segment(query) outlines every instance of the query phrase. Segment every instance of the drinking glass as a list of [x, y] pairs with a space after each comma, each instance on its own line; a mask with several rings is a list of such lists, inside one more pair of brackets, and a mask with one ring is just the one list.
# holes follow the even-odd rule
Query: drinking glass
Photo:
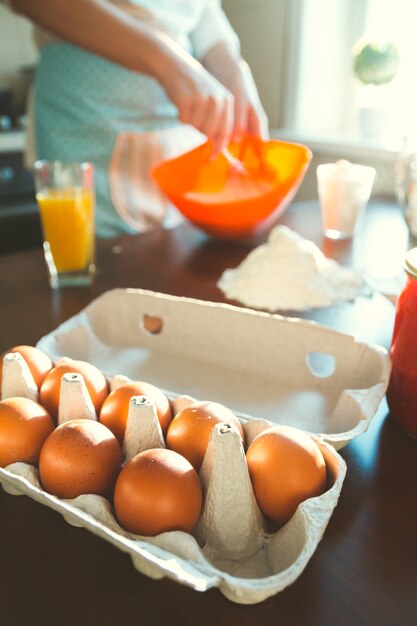
[[397, 159], [395, 177], [395, 187], [397, 199], [402, 210], [409, 230], [409, 234], [413, 240], [413, 245], [416, 245], [415, 238], [417, 238], [417, 147], [414, 139], [406, 137]]
[[94, 169], [92, 163], [70, 163], [39, 161], [34, 166], [36, 195], [42, 225], [44, 254], [49, 276], [49, 281], [52, 288], [71, 286], [86, 286], [91, 284], [94, 276], [95, 234], [94, 221], [95, 209], [94, 186]]
[[370, 196], [375, 177], [376, 171], [373, 167], [354, 164], [344, 160], [340, 160], [335, 163], [320, 164], [317, 168], [317, 180], [323, 227], [326, 237], [333, 239], [343, 239], [353, 237], [356, 228], [360, 221]]

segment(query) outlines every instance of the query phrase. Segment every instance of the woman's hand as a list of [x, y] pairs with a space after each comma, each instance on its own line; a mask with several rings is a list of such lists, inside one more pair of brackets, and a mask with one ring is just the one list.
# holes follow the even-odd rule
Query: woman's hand
[[46, 30], [69, 42], [89, 51], [104, 57], [129, 69], [147, 74], [160, 82], [178, 109], [180, 119], [183, 123], [192, 125], [213, 140], [216, 153], [229, 141], [233, 126], [233, 97], [229, 91], [197, 61], [169, 36], [145, 23], [133, 19], [117, 5], [105, 0], [39, 0], [35, 3], [31, 0], [10, 0], [15, 11], [27, 17]]
[[9, 0], [15, 11], [27, 17], [43, 28], [63, 39], [130, 69], [147, 74], [159, 81], [178, 109], [180, 121], [192, 125], [213, 141], [215, 154], [232, 139], [243, 132], [264, 136], [267, 123], [248, 65], [224, 43], [219, 43], [210, 50], [201, 63], [196, 60], [171, 38], [160, 31], [132, 18], [116, 5], [106, 0], [13, 0]]
[[234, 125], [234, 114], [235, 106], [233, 94], [211, 74], [197, 61], [188, 55], [181, 56], [181, 58], [177, 58], [160, 73], [158, 78], [171, 100], [177, 106], [180, 122], [191, 125], [212, 140], [215, 155], [230, 141]]
[[245, 61], [241, 60], [239, 63], [239, 70], [233, 74], [228, 82], [227, 86], [234, 98], [234, 123], [232, 133], [232, 140], [237, 141], [246, 133], [251, 134], [266, 139], [269, 137], [268, 128], [268, 120], [259, 98], [258, 92], [249, 67]]
[[225, 43], [219, 43], [212, 49], [208, 53], [204, 59], [204, 65], [212, 75], [216, 77], [233, 96], [234, 106], [233, 124], [231, 134], [233, 140], [239, 140], [243, 134], [248, 133], [265, 139], [269, 137], [268, 128], [268, 120], [260, 101], [257, 89], [249, 66], [242, 58], [237, 56]]
[[260, 100], [249, 66], [243, 59], [234, 57], [225, 44], [218, 44], [204, 59], [205, 67], [186, 53], [171, 59], [172, 62], [165, 65], [157, 77], [178, 109], [180, 121], [193, 126], [213, 141], [215, 155], [232, 140], [237, 141], [246, 133], [268, 139], [268, 121]]

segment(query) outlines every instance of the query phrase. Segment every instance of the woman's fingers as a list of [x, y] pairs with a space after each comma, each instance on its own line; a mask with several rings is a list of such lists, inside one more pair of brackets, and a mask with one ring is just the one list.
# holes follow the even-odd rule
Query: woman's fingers
[[160, 72], [159, 79], [170, 98], [177, 108], [180, 121], [193, 126], [212, 140], [215, 155], [232, 139], [237, 141], [247, 133], [266, 139], [268, 135], [268, 121], [264, 111], [249, 67], [245, 61], [233, 62], [233, 71], [227, 73], [227, 81], [224, 74], [221, 82], [200, 63], [187, 54], [175, 55], [171, 59], [172, 63], [167, 63]]
[[182, 122], [190, 124], [213, 141], [214, 151], [215, 154], [219, 152], [225, 144], [229, 142], [233, 126], [233, 97], [223, 89], [219, 93], [207, 95], [200, 94], [189, 108], [182, 111], [180, 118]]
[[163, 85], [171, 99], [177, 107], [180, 121], [185, 124], [190, 124], [213, 141], [215, 154], [229, 141], [233, 127], [234, 110], [234, 99], [231, 93], [199, 64], [194, 59], [192, 63], [180, 65], [173, 74], [168, 74], [167, 78]]
[[258, 92], [249, 67], [245, 61], [241, 59], [234, 72], [230, 72], [230, 79], [224, 84], [234, 97], [234, 122], [232, 132], [232, 141], [238, 141], [247, 133], [260, 137], [264, 139], [268, 138], [268, 121], [260, 100]]
[[234, 117], [234, 123], [232, 131], [232, 141], [239, 142], [247, 131], [248, 127], [248, 108], [245, 106], [235, 106]]
[[267, 117], [262, 108], [257, 109], [250, 107], [248, 112], [247, 123], [247, 132], [252, 135], [258, 136], [262, 139], [266, 140], [269, 138], [268, 121]]
[[213, 154], [216, 155], [223, 147], [229, 143], [233, 125], [233, 99], [230, 94], [225, 94], [225, 97], [211, 104], [212, 110], [207, 119], [203, 129], [204, 134], [212, 140], [213, 144]]

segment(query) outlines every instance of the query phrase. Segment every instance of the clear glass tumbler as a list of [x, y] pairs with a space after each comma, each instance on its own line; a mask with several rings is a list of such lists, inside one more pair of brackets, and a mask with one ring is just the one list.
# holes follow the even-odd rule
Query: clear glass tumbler
[[410, 137], [405, 137], [403, 146], [398, 155], [395, 174], [395, 187], [397, 199], [402, 210], [414, 245], [415, 245], [417, 236], [417, 149], [416, 140]]
[[354, 164], [343, 160], [334, 163], [322, 164], [317, 167], [317, 180], [323, 227], [326, 237], [333, 239], [343, 239], [352, 237], [359, 223], [369, 199], [374, 181], [376, 172], [373, 167]]
[[70, 286], [86, 286], [92, 283], [95, 270], [95, 208], [94, 185], [94, 169], [92, 163], [70, 163], [38, 161], [34, 167], [36, 195], [40, 213], [44, 241], [43, 246], [51, 288]]

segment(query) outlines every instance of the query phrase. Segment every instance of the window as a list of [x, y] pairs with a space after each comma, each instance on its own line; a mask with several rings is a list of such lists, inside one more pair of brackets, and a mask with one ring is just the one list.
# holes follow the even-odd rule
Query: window
[[299, 18], [299, 34], [297, 67], [290, 71], [298, 81], [295, 90], [293, 108], [287, 107], [293, 113], [283, 122], [295, 130], [321, 136], [333, 136], [351, 131], [355, 122], [352, 114], [355, 97], [354, 79], [351, 70], [351, 51], [353, 44], [361, 33], [361, 24], [364, 20], [364, 7], [367, 1], [345, 0], [304, 0]]
[[[298, 39], [292, 43], [299, 49], [292, 67], [287, 67], [287, 81], [281, 125], [297, 134], [343, 140], [365, 139], [380, 145], [389, 145], [400, 140], [403, 134], [417, 133], [417, 40], [415, 33], [417, 21], [417, 3], [413, 0], [303, 0], [291, 20], [298, 24]], [[360, 84], [353, 74], [352, 48], [357, 40], [362, 37], [393, 42], [397, 45], [400, 55], [400, 66], [397, 76], [387, 85], [367, 88]]]
[[365, 31], [370, 36], [395, 43], [399, 49], [400, 63], [398, 74], [390, 84], [386, 86], [384, 94], [387, 110], [389, 112], [388, 129], [393, 136], [404, 134], [415, 135], [417, 131], [417, 39], [416, 35], [417, 17], [417, 5], [415, 0], [368, 0], [368, 7]]

